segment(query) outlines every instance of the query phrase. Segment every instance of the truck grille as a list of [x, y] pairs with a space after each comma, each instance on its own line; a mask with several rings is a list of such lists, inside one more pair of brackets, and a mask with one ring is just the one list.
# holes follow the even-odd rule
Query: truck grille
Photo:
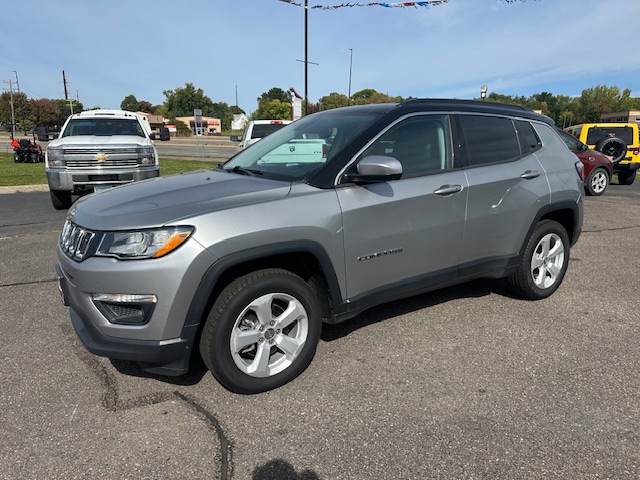
[[133, 158], [129, 158], [127, 159], [123, 159], [105, 160], [101, 161], [96, 159], [84, 159], [80, 160], [70, 159], [66, 160], [66, 166], [70, 168], [98, 167], [120, 167], [137, 166], [137, 159]]
[[72, 156], [75, 155], [84, 155], [82, 156], [91, 155], [104, 154], [108, 155], [119, 154], [135, 155], [138, 153], [138, 149], [135, 147], [131, 147], [125, 148], [120, 147], [116, 148], [83, 148], [63, 149], [63, 154]]
[[95, 235], [95, 233], [80, 227], [67, 219], [64, 225], [59, 242], [60, 247], [67, 256], [77, 261], [82, 261], [85, 257], [90, 246], [91, 242]]

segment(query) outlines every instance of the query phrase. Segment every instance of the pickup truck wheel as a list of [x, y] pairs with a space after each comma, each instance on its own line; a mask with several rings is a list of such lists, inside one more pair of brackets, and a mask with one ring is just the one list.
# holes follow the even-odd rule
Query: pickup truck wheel
[[548, 297], [560, 286], [568, 266], [569, 259], [570, 243], [567, 233], [563, 226], [553, 220], [543, 220], [537, 224], [526, 246], [517, 271], [508, 278], [508, 282], [515, 293], [525, 299], [536, 300]]
[[276, 269], [267, 269], [254, 272], [239, 278], [227, 286], [216, 299], [204, 326], [200, 342], [200, 352], [204, 362], [218, 381], [226, 388], [236, 393], [253, 394], [277, 388], [294, 379], [306, 369], [314, 356], [321, 332], [321, 316], [318, 302], [311, 288], [299, 277], [286, 270]]
[[618, 172], [618, 181], [620, 185], [630, 185], [634, 183], [636, 175], [636, 171], [635, 170], [633, 171], [624, 171]]
[[60, 210], [64, 209], [68, 209], [72, 204], [72, 199], [71, 192], [67, 191], [62, 191], [50, 190], [50, 194], [52, 203], [55, 209]]
[[599, 196], [603, 194], [607, 187], [609, 183], [609, 177], [606, 171], [602, 168], [597, 168], [592, 170], [585, 184], [585, 189], [587, 194], [591, 196]]

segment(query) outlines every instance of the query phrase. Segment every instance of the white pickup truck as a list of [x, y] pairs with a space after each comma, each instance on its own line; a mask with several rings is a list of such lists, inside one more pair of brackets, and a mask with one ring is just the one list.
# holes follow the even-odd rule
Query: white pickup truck
[[239, 141], [238, 150], [243, 150], [261, 139], [278, 130], [291, 122], [290, 120], [255, 120], [248, 123], [241, 138], [234, 136], [229, 137], [231, 141]]
[[119, 110], [91, 110], [72, 115], [66, 121], [58, 138], [49, 143], [46, 150], [46, 173], [53, 206], [57, 209], [69, 208], [72, 203], [72, 194], [95, 191], [131, 182], [159, 176], [159, 168], [158, 157], [147, 117], [131, 112]]

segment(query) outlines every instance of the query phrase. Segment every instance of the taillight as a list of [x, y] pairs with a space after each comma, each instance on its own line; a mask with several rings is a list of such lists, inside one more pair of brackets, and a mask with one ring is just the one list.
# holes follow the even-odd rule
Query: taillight
[[583, 182], [585, 179], [585, 174], [584, 165], [579, 161], [578, 161], [574, 164], [580, 178]]
[[632, 149], [634, 150], [632, 151], [634, 155], [638, 155], [640, 152], [640, 148], [634, 148], [636, 149]]
[[327, 158], [327, 144], [325, 143], [323, 144], [322, 145], [322, 158], [325, 159]]

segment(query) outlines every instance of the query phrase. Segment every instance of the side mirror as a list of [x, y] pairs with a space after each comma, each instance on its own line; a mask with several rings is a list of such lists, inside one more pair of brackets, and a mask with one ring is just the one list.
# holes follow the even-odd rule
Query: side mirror
[[370, 183], [383, 182], [400, 179], [402, 175], [402, 165], [396, 158], [382, 155], [371, 155], [360, 160], [356, 167], [357, 173], [347, 174], [344, 179], [349, 182], [360, 183]]
[[150, 134], [150, 139], [152, 140], [156, 140], [156, 135], [153, 133]]
[[238, 136], [236, 135], [231, 135], [230, 137], [230, 141], [234, 142], [238, 142], [240, 141]]

